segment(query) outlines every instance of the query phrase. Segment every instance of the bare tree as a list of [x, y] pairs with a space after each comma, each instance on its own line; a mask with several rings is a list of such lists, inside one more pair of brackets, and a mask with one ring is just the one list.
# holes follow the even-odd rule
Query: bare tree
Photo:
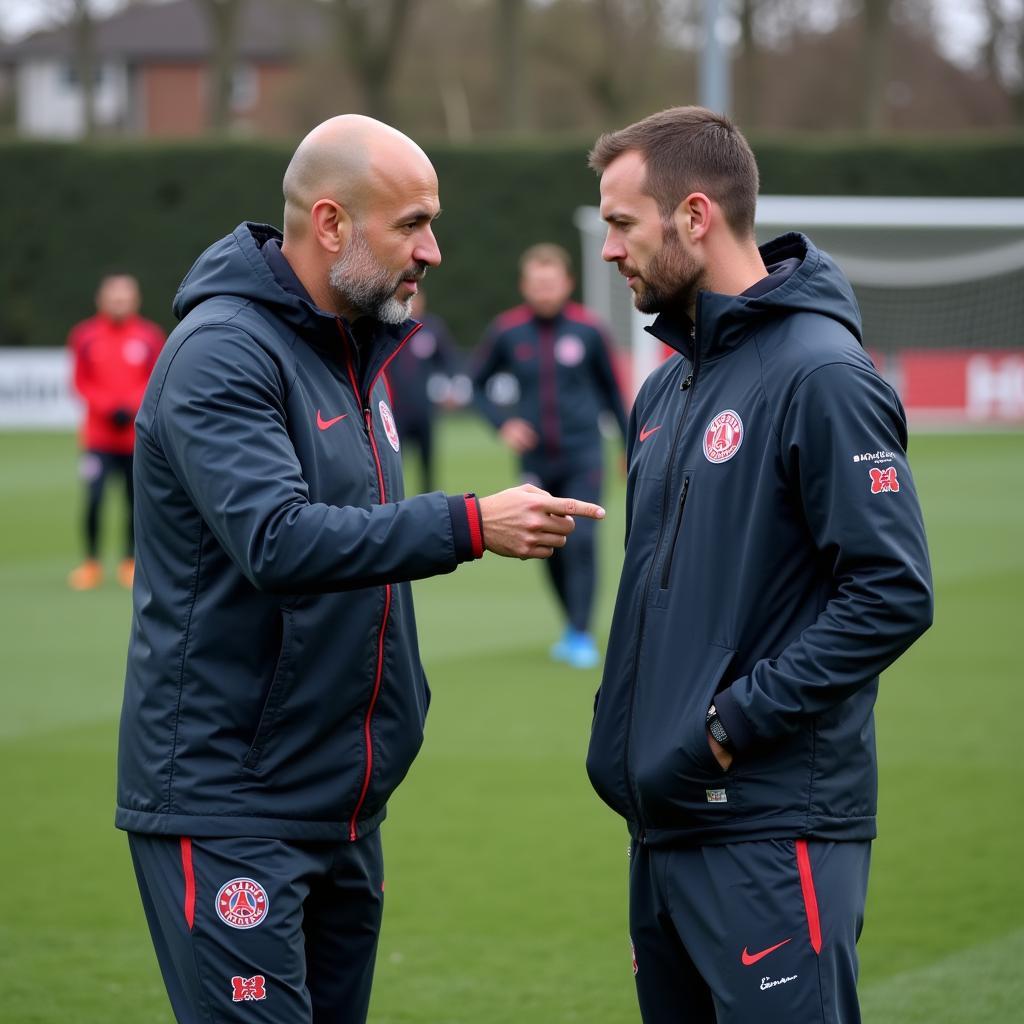
[[209, 92], [209, 128], [217, 134], [226, 133], [230, 125], [240, 19], [244, 0], [201, 0], [211, 31], [211, 45], [209, 65], [209, 77], [211, 84]]
[[88, 0], [72, 0], [70, 23], [74, 48], [74, 64], [82, 99], [83, 133], [87, 139], [95, 136], [97, 127], [96, 108], [96, 85], [97, 65], [94, 42], [94, 21]]
[[496, 0], [495, 41], [497, 57], [498, 85], [501, 102], [503, 126], [508, 131], [519, 133], [528, 128], [528, 115], [526, 94], [525, 49], [525, 27], [526, 5], [525, 0]]
[[341, 51], [348, 64], [352, 67], [362, 92], [366, 112], [371, 116], [388, 121], [391, 115], [390, 87], [393, 80], [401, 41], [415, 0], [333, 0], [338, 19], [338, 29]]
[[737, 18], [739, 29], [739, 45], [733, 67], [734, 75], [734, 101], [737, 120], [745, 128], [756, 127], [759, 121], [758, 80], [759, 43], [756, 31], [755, 17], [763, 0], [737, 0]]
[[863, 36], [862, 59], [862, 78], [863, 100], [861, 116], [861, 126], [863, 130], [874, 132], [883, 130], [886, 120], [886, 91], [890, 70], [889, 58], [892, 21], [892, 0], [862, 0]]
[[982, 59], [986, 70], [994, 81], [1000, 85], [1010, 101], [1015, 123], [1019, 126], [1024, 126], [1024, 4], [1009, 2], [1005, 0], [983, 0], [982, 7], [987, 25], [986, 38], [982, 48]]

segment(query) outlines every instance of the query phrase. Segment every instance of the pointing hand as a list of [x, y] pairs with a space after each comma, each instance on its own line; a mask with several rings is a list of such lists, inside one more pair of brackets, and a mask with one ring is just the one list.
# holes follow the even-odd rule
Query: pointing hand
[[485, 548], [504, 557], [533, 558], [547, 558], [566, 544], [568, 536], [575, 527], [574, 516], [583, 516], [595, 519], [605, 518], [605, 510], [598, 505], [570, 498], [557, 497], [529, 483], [480, 499], [480, 504]]

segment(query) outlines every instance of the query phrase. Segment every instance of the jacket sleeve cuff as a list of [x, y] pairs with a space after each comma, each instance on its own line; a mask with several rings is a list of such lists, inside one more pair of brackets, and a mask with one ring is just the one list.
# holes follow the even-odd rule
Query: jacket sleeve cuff
[[448, 503], [451, 520], [456, 556], [459, 562], [482, 558], [484, 551], [483, 526], [479, 503], [475, 494], [469, 493], [461, 495], [448, 495]]
[[734, 753], [740, 753], [750, 748], [756, 743], [757, 737], [739, 706], [737, 701], [730, 688], [715, 694], [714, 703], [719, 718], [728, 736], [730, 745]]

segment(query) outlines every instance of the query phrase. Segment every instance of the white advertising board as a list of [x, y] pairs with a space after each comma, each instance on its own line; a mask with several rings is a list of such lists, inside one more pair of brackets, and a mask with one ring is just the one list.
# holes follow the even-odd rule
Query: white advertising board
[[41, 429], [68, 430], [76, 428], [82, 419], [82, 406], [73, 390], [71, 381], [72, 369], [68, 351], [60, 348], [0, 348], [0, 429]]

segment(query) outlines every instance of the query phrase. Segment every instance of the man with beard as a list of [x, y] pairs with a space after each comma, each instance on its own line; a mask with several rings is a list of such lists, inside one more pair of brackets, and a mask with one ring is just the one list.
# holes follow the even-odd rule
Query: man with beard
[[861, 348], [860, 316], [850, 285], [829, 257], [802, 234], [789, 233], [758, 248], [753, 228], [759, 173], [747, 142], [728, 120], [700, 107], [670, 109], [598, 139], [589, 160], [601, 177], [601, 213], [609, 228], [602, 255], [626, 276], [638, 309], [659, 315], [649, 330], [678, 352], [642, 385], [629, 421], [626, 552], [586, 766], [600, 796], [627, 821], [630, 832], [630, 926], [637, 993], [644, 1022], [846, 1024], [860, 1020], [856, 991], [857, 959], [877, 801], [873, 710], [880, 674], [928, 628], [932, 615], [931, 575], [922, 518], [906, 456], [907, 430], [902, 405]]
[[342, 116], [319, 125], [299, 145], [284, 175], [284, 231], [246, 222], [199, 257], [179, 289], [173, 309], [180, 319], [154, 371], [137, 420], [136, 477], [138, 540], [134, 610], [119, 744], [117, 825], [126, 831], [146, 914], [171, 1004], [179, 1021], [361, 1022], [366, 1015], [384, 895], [380, 831], [388, 800], [419, 748], [430, 694], [418, 654], [409, 580], [445, 573], [487, 551], [520, 558], [549, 557], [573, 529], [573, 515], [602, 516], [600, 508], [523, 486], [484, 498], [435, 492], [403, 500], [399, 438], [382, 377], [388, 363], [417, 330], [408, 309], [426, 269], [441, 262], [431, 226], [439, 211], [436, 175], [424, 152], [406, 136], [368, 117]]

